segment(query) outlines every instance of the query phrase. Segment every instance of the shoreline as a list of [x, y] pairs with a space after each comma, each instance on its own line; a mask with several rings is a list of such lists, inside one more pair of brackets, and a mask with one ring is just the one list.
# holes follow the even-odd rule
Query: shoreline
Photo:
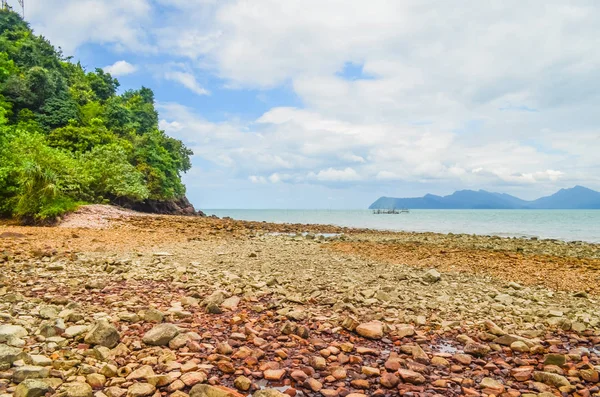
[[[600, 364], [600, 292], [592, 285], [587, 292], [571, 279], [562, 288], [559, 282], [567, 272], [589, 279], [600, 276], [598, 245], [426, 233], [397, 233], [319, 225], [289, 225], [221, 219], [131, 215], [111, 219], [100, 228], [71, 228], [0, 226], [0, 316], [9, 329], [0, 329], [0, 394], [13, 394], [35, 383], [21, 379], [31, 373], [51, 391], [68, 396], [144, 397], [154, 395], [238, 397], [266, 387], [282, 387], [286, 394], [269, 390], [267, 396], [389, 396], [409, 394], [427, 396], [543, 396], [545, 392], [597, 396]], [[541, 278], [534, 274], [529, 283], [519, 280], [517, 274], [526, 275], [535, 265], [547, 273]], [[318, 233], [344, 233], [330, 238], [318, 237]], [[19, 355], [3, 356], [9, 349], [18, 349]], [[272, 234], [306, 232], [310, 235]]]
[[[476, 229], [475, 234], [465, 230], [461, 227], [455, 228], [447, 227], [443, 228], [423, 226], [418, 224], [411, 224], [411, 217], [420, 212], [425, 213], [445, 212], [456, 214], [475, 212], [489, 213], [504, 212], [530, 212], [539, 213], [556, 211], [557, 212], [572, 212], [579, 213], [592, 212], [600, 214], [598, 210], [412, 210], [410, 214], [390, 215], [386, 218], [381, 215], [377, 218], [370, 218], [371, 210], [303, 210], [299, 209], [287, 210], [254, 210], [232, 209], [212, 210], [208, 209], [206, 214], [214, 214], [219, 217], [229, 216], [235, 219], [246, 221], [262, 221], [265, 217], [269, 218], [266, 222], [289, 224], [300, 223], [304, 224], [307, 222], [296, 222], [292, 219], [297, 217], [289, 214], [313, 214], [313, 217], [308, 217], [311, 221], [319, 215], [318, 219], [327, 219], [330, 214], [347, 214], [350, 219], [352, 214], [359, 214], [360, 218], [353, 221], [338, 219], [332, 222], [326, 222], [316, 221], [311, 224], [327, 224], [335, 226], [386, 232], [457, 234], [476, 235], [481, 236], [525, 239], [556, 240], [568, 242], [581, 242], [600, 245], [600, 234], [586, 237], [564, 236], [548, 234], [532, 231], [525, 232], [517, 231], [485, 231], [477, 230], [481, 225], [473, 224]], [[392, 220], [407, 220], [409, 225], [398, 223], [392, 226], [388, 222], [384, 222], [378, 227], [373, 227], [367, 224], [372, 223], [374, 219], [387, 221]], [[251, 212], [264, 216], [260, 220], [256, 217], [250, 217]], [[279, 218], [283, 220], [274, 220], [272, 214], [281, 213]]]

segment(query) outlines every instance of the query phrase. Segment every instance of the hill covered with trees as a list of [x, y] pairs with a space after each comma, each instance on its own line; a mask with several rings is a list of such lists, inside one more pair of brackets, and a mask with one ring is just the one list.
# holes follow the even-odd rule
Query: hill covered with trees
[[192, 212], [193, 208], [185, 198], [185, 189], [180, 175], [191, 168], [190, 157], [192, 153], [180, 140], [169, 137], [158, 128], [158, 114], [154, 106], [154, 95], [151, 89], [144, 87], [118, 94], [119, 81], [101, 69], [89, 71], [63, 54], [43, 37], [35, 35], [27, 23], [16, 13], [9, 10], [0, 10], [0, 216], [17, 218], [31, 222], [49, 221], [83, 203], [114, 203], [137, 209], [164, 212], [176, 209]]

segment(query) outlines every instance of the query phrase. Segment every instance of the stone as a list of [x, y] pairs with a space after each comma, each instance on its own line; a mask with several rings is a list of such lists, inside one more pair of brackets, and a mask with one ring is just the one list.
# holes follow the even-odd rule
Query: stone
[[21, 326], [6, 324], [0, 326], [0, 343], [4, 342], [8, 342], [13, 339], [18, 339], [26, 337], [28, 334], [27, 330]]
[[68, 327], [63, 334], [63, 337], [68, 338], [73, 338], [80, 335], [85, 333], [88, 332], [89, 328], [87, 325], [76, 325], [74, 326]]
[[570, 386], [570, 382], [564, 376], [552, 373], [540, 371], [535, 371], [533, 374], [533, 379], [539, 382], [556, 387], [566, 386]]
[[320, 356], [313, 356], [309, 358], [309, 365], [315, 369], [318, 370], [323, 370], [325, 369], [327, 364], [325, 358], [324, 358]]
[[149, 345], [162, 346], [166, 346], [174, 338], [179, 334], [179, 328], [173, 324], [166, 323], [157, 325], [147, 332], [142, 338], [143, 342]]
[[156, 391], [156, 387], [148, 383], [135, 383], [128, 388], [127, 393], [127, 397], [144, 397], [152, 395]]
[[86, 376], [86, 380], [89, 385], [94, 389], [99, 389], [103, 388], [106, 382], [106, 378], [104, 375], [96, 373], [92, 373], [94, 374], [89, 374]]
[[403, 380], [408, 383], [415, 384], [421, 384], [425, 383], [426, 380], [424, 376], [417, 372], [410, 370], [404, 369], [400, 369], [399, 368], [398, 373]]
[[370, 339], [382, 339], [384, 335], [384, 327], [382, 323], [377, 321], [372, 322], [364, 323], [357, 326], [355, 331], [361, 336]]
[[[199, 384], [190, 389], [190, 397], [245, 397], [245, 396], [232, 389], [221, 386], [215, 386], [203, 384]], [[253, 395], [256, 397], [258, 392]], [[267, 395], [263, 397], [269, 397]], [[281, 396], [284, 397], [289, 397], [287, 396]]]
[[164, 319], [164, 314], [158, 310], [157, 310], [153, 308], [148, 308], [150, 309], [145, 310], [143, 314], [143, 317], [144, 321], [149, 322], [158, 323], [162, 323]]
[[225, 300], [226, 292], [218, 290], [214, 292], [209, 296], [202, 302], [202, 306], [209, 307], [207, 306], [213, 305], [217, 307], [219, 307]]
[[278, 381], [282, 380], [286, 373], [287, 372], [283, 369], [271, 369], [264, 371], [263, 375], [266, 380]]
[[118, 368], [114, 365], [110, 364], [106, 364], [101, 368], [100, 373], [101, 374], [108, 378], [116, 377], [117, 375]]
[[481, 381], [479, 386], [488, 394], [500, 395], [500, 394], [504, 392], [505, 388], [503, 384], [499, 382], [492, 378], [486, 377], [481, 380]]
[[299, 370], [295, 370], [291, 372], [290, 377], [296, 381], [297, 382], [301, 383], [307, 380], [308, 379], [308, 375], [303, 371]]
[[511, 350], [518, 352], [528, 352], [530, 351], [530, 347], [525, 343], [521, 341], [514, 341], [510, 346]]
[[127, 394], [127, 390], [116, 386], [112, 386], [105, 389], [102, 391], [109, 397], [123, 397]]
[[396, 329], [396, 334], [399, 338], [403, 338], [409, 336], [413, 336], [415, 333], [415, 329], [412, 327], [400, 327]]
[[45, 382], [41, 380], [37, 379], [27, 379], [19, 384], [16, 388], [14, 392], [14, 397], [41, 397], [48, 393], [53, 391], [51, 387]]
[[168, 345], [170, 349], [175, 350], [179, 349], [187, 345], [188, 341], [190, 340], [188, 335], [184, 334], [179, 334], [169, 341]]
[[380, 371], [378, 368], [363, 366], [361, 369], [361, 373], [367, 376], [379, 376], [381, 372]]
[[435, 269], [430, 269], [421, 276], [421, 279], [427, 283], [431, 283], [429, 284], [435, 283], [441, 280], [441, 274]]
[[106, 320], [101, 320], [96, 322], [92, 328], [85, 337], [84, 341], [88, 344], [93, 345], [97, 345], [104, 346], [108, 348], [114, 348], [118, 344], [120, 340], [120, 336], [116, 328]]
[[600, 376], [598, 371], [593, 369], [583, 369], [581, 370], [580, 371], [580, 377], [587, 382], [598, 384], [600, 380]]
[[234, 386], [238, 389], [244, 391], [248, 391], [252, 385], [252, 381], [250, 379], [245, 376], [238, 376], [234, 381]]
[[31, 364], [37, 366], [51, 366], [53, 361], [49, 358], [43, 355], [30, 355], [29, 357], [31, 361]]
[[17, 367], [14, 372], [12, 378], [14, 383], [20, 383], [27, 379], [38, 379], [47, 378], [49, 375], [49, 369], [46, 367], [26, 365], [27, 366]]
[[388, 372], [385, 372], [381, 375], [380, 380], [380, 384], [385, 387], [390, 389], [394, 388], [399, 384], [400, 380], [397, 376], [393, 374]]
[[203, 383], [206, 382], [207, 378], [206, 374], [203, 372], [189, 372], [184, 374], [183, 374], [180, 379], [182, 380], [185, 385], [190, 387], [195, 385], [199, 383]]
[[221, 305], [223, 309], [231, 311], [235, 310], [238, 306], [241, 300], [240, 297], [236, 296], [232, 296], [226, 299], [225, 299]]
[[563, 354], [547, 354], [544, 358], [543, 364], [546, 365], [556, 365], [560, 367], [562, 367], [566, 362], [567, 357]]
[[86, 383], [82, 382], [73, 382], [65, 385], [65, 392], [67, 397], [93, 397], [93, 392], [92, 387]]
[[253, 394], [253, 397], [290, 397], [286, 394], [282, 393], [275, 389], [264, 389], [258, 391]]
[[498, 336], [502, 336], [507, 334], [507, 332], [506, 332], [492, 321], [490, 320], [485, 320], [485, 325], [489, 332], [494, 335]]
[[4, 370], [9, 369], [12, 365], [17, 359], [22, 350], [19, 348], [8, 346], [4, 344], [0, 344], [0, 370]]
[[491, 349], [488, 345], [475, 342], [470, 342], [465, 345], [464, 352], [473, 356], [478, 357], [483, 357], [487, 355], [491, 350]]
[[155, 375], [155, 374], [152, 367], [148, 365], [143, 365], [132, 372], [125, 378], [128, 380], [145, 380]]

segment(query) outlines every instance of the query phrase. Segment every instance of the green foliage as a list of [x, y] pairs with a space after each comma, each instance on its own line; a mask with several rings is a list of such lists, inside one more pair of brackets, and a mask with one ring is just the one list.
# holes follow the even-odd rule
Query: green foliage
[[181, 181], [181, 173], [189, 170], [191, 151], [180, 141], [169, 137], [158, 129], [158, 114], [154, 107], [154, 93], [147, 87], [118, 94], [119, 81], [101, 69], [88, 72], [78, 63], [71, 63], [43, 37], [35, 36], [27, 24], [14, 12], [0, 9], [0, 215], [18, 217], [24, 220], [37, 222], [50, 220], [74, 208], [81, 202], [100, 202], [133, 203], [148, 199], [165, 200], [180, 198], [185, 194], [185, 188]]
[[135, 201], [140, 201], [149, 197], [149, 193], [142, 173], [129, 163], [126, 150], [117, 144], [95, 146], [91, 151], [82, 155], [81, 160], [82, 169], [84, 170], [85, 178], [89, 181], [87, 186], [90, 190], [90, 194], [93, 195], [97, 192], [102, 192], [107, 197], [98, 197], [98, 199], [125, 199]]

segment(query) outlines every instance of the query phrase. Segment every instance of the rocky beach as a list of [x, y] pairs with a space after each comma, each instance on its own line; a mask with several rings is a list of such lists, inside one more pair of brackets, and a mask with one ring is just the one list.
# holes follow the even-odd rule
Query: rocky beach
[[60, 227], [23, 227], [8, 223], [0, 224], [0, 396], [132, 397], [163, 396], [185, 397], [290, 396], [358, 397], [363, 396], [600, 396], [600, 246], [588, 243], [425, 233], [394, 233], [316, 225], [285, 225], [210, 218], [148, 215], [98, 206], [85, 208], [67, 218]]

